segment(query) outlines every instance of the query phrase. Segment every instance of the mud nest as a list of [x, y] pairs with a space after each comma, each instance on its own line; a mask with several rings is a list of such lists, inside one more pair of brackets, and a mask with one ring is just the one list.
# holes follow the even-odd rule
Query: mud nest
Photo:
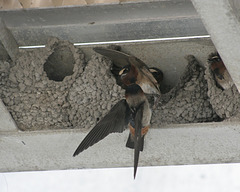
[[194, 56], [189, 55], [185, 57], [188, 63], [188, 64], [184, 72], [180, 78], [179, 82], [170, 92], [163, 95], [162, 102], [157, 109], [153, 111], [153, 116], [152, 120], [153, 126], [158, 126], [161, 124], [178, 123], [192, 123], [203, 122], [218, 121], [219, 119], [217, 115], [214, 111], [210, 103], [207, 93], [208, 88], [206, 80], [204, 78], [204, 67], [200, 66], [198, 62]]
[[[50, 128], [56, 128], [71, 127], [71, 124], [68, 113], [70, 109], [70, 105], [67, 99], [69, 92], [69, 87], [71, 87], [76, 77], [83, 72], [84, 62], [84, 56], [79, 49], [76, 49], [71, 43], [64, 41], [59, 41], [55, 38], [50, 40], [44, 49], [29, 51], [22, 51], [20, 56], [9, 70], [8, 79], [1, 89], [3, 102], [5, 103], [12, 116], [21, 130], [30, 130]], [[71, 53], [70, 57], [74, 58], [74, 67], [72, 70], [72, 76], [66, 76], [61, 82], [59, 81], [50, 80], [43, 66], [49, 61], [49, 57], [54, 53], [56, 48], [62, 48], [67, 47]]]
[[75, 47], [71, 43], [53, 38], [47, 43], [46, 48], [30, 51], [23, 51], [15, 63], [1, 62], [1, 77], [0, 81], [1, 85], [0, 89], [1, 97], [18, 126], [19, 129], [24, 130], [50, 129], [69, 128], [78, 127], [89, 128], [93, 126], [122, 96], [123, 92], [119, 86], [115, 85], [115, 80], [110, 73], [109, 69], [111, 64], [104, 59], [94, 56], [86, 65], [84, 55], [81, 50]]
[[[0, 61], [0, 96], [14, 119], [21, 130], [57, 129], [64, 128], [82, 128], [90, 129], [109, 111], [114, 104], [124, 97], [124, 91], [117, 84], [110, 70], [112, 62], [95, 53], [88, 62], [86, 61], [83, 52], [72, 44], [66, 41], [61, 41], [55, 38], [51, 38], [48, 42], [45, 48], [28, 51], [22, 51], [18, 59], [14, 62]], [[152, 122], [154, 127], [159, 127], [163, 124], [178, 123], [188, 123], [218, 121], [221, 116], [217, 107], [218, 103], [214, 104], [212, 97], [218, 90], [210, 86], [210, 91], [208, 88], [210, 79], [204, 77], [205, 70], [193, 56], [187, 56], [188, 65], [178, 84], [169, 92], [162, 95], [162, 101], [153, 112]], [[231, 94], [236, 94], [232, 90]]]
[[[218, 116], [224, 120], [226, 120], [230, 118], [234, 118], [234, 116], [240, 116], [240, 95], [235, 85], [234, 84], [230, 87], [226, 89], [222, 89], [218, 86], [215, 80], [213, 73], [210, 68], [211, 63], [208, 60], [205, 64], [206, 68], [205, 73], [205, 77], [207, 81], [208, 88], [208, 92], [207, 93], [211, 104], [214, 110], [217, 114]], [[217, 53], [213, 53], [209, 55], [209, 58], [213, 57], [217, 55]]]
[[124, 97], [124, 90], [119, 86], [115, 83], [115, 79], [110, 71], [111, 62], [101, 57], [94, 55], [87, 64], [87, 65], [84, 71], [75, 81], [69, 91], [68, 101], [71, 106], [71, 110], [69, 112], [69, 119], [73, 126], [88, 128], [93, 127], [112, 107], [115, 104], [122, 98]]

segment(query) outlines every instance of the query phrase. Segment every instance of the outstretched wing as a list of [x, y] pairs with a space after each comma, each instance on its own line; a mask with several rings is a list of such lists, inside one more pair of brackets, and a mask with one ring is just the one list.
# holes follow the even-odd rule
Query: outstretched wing
[[102, 120], [100, 120], [96, 126], [90, 131], [80, 144], [74, 153], [73, 156], [75, 156], [89, 147], [93, 145], [98, 142], [104, 138], [109, 134], [115, 132], [122, 132], [126, 129], [129, 119], [130, 110], [127, 104], [125, 99], [123, 99], [117, 103]]
[[119, 51], [111, 49], [104, 48], [98, 47], [92, 49], [94, 50], [94, 51], [106, 57], [107, 57], [113, 61], [114, 65], [115, 65], [120, 68], [124, 67], [125, 66], [130, 64], [129, 61], [129, 57], [130, 57], [129, 55]]
[[92, 49], [94, 50], [94, 51], [106, 57], [107, 57], [113, 61], [115, 65], [121, 68], [127, 65], [131, 64], [131, 59], [135, 59], [137, 61], [136, 63], [136, 67], [140, 67], [138, 68], [144, 67], [148, 68], [148, 67], [144, 62], [137, 58], [133, 56], [127, 54], [120, 51], [115, 50], [106, 48], [98, 47]]

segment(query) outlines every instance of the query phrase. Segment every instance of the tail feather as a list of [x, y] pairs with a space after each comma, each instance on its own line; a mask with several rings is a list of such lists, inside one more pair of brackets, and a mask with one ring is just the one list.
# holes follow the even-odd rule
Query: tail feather
[[[131, 135], [131, 133], [129, 133], [129, 135], [126, 145], [126, 147], [133, 149], [134, 149], [134, 139]], [[144, 141], [144, 136], [140, 139], [142, 139], [141, 144], [139, 147], [139, 150], [142, 151], [143, 151]]]
[[[137, 171], [139, 158], [140, 151], [138, 147], [139, 147], [138, 144], [138, 142], [136, 142], [137, 147], [136, 145], [134, 151], [134, 179], [135, 179]], [[141, 141], [141, 139], [139, 142], [140, 145]]]

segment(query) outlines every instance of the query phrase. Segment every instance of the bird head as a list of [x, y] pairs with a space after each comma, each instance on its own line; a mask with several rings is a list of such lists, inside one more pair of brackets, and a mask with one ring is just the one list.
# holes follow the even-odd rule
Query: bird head
[[128, 65], [124, 67], [123, 67], [121, 71], [120, 69], [119, 75], [121, 80], [123, 84], [127, 86], [132, 84], [136, 83], [137, 79], [137, 75], [138, 73], [136, 67], [133, 65]]
[[211, 71], [220, 79], [223, 79], [224, 78], [223, 75], [226, 69], [226, 68], [219, 54], [217, 52], [216, 54], [209, 58], [208, 61], [210, 64]]

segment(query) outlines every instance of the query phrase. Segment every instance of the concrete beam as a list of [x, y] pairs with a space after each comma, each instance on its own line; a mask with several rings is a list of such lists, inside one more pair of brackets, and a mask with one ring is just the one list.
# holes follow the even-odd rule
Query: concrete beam
[[232, 8], [229, 1], [223, 0], [217, 0], [213, 1], [205, 0], [192, 0], [194, 6], [200, 15], [205, 26], [208, 32], [211, 36], [211, 38], [214, 44], [221, 56], [234, 82], [240, 93], [240, 59], [239, 55], [240, 45], [240, 24], [238, 19], [239, 17], [236, 13]]
[[6, 26], [3, 20], [0, 17], [0, 40], [2, 43], [4, 47], [8, 53], [12, 60], [15, 60], [19, 52], [19, 48], [17, 47], [19, 47], [16, 41], [11, 32]]
[[[93, 168], [128, 167], [133, 167], [133, 150], [126, 148], [125, 145], [129, 132], [128, 130], [122, 133], [111, 134], [103, 140], [82, 153], [76, 157], [72, 157], [72, 155], [78, 145], [85, 136], [87, 132], [82, 133], [82, 130], [57, 130], [53, 131], [25, 132], [4, 132], [0, 134], [0, 172], [23, 171], [48, 170], [70, 169]], [[204, 123], [202, 124], [174, 125], [170, 125], [159, 128], [151, 129], [145, 139], [145, 146], [144, 150], [140, 155], [139, 166], [176, 165], [216, 163], [240, 163], [240, 127], [239, 123]]]
[[9, 113], [7, 109], [3, 103], [1, 99], [0, 100], [0, 134], [3, 131], [17, 131], [17, 127], [14, 120], [13, 119]]
[[172, 37], [196, 36], [207, 35], [207, 33], [199, 17], [190, 0], [181, 0], [167, 1], [162, 1], [140, 2], [123, 3], [73, 7], [50, 8], [42, 9], [29, 9], [10, 11], [0, 11], [0, 16], [5, 22], [8, 28], [10, 29], [20, 46], [39, 45], [44, 45], [49, 37], [54, 36], [75, 43], [103, 42], [110, 41], [145, 39], [150, 39]]

